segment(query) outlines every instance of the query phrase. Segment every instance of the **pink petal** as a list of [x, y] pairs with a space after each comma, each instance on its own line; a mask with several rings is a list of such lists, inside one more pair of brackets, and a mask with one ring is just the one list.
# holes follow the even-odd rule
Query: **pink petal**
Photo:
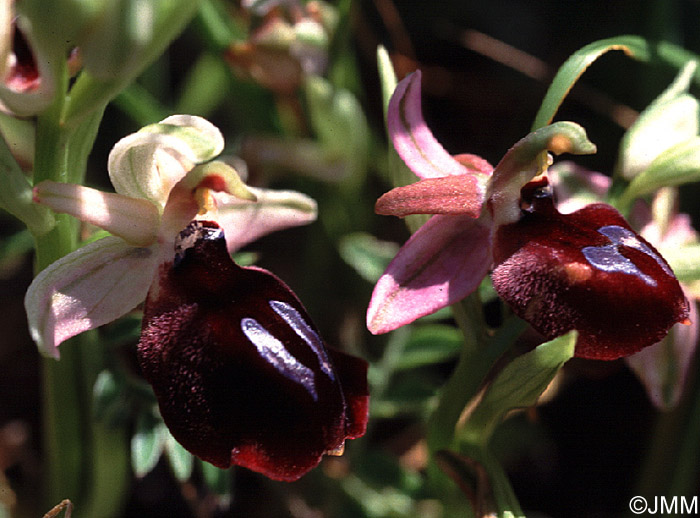
[[316, 219], [317, 211], [316, 202], [311, 198], [301, 193], [293, 191], [278, 191], [248, 187], [257, 198], [256, 202], [247, 201], [222, 192], [214, 194], [217, 205], [216, 220], [225, 231], [228, 250], [232, 252], [255, 240], [264, 235], [287, 228], [309, 224]]
[[25, 297], [25, 305], [31, 334], [42, 353], [55, 358], [59, 357], [57, 347], [68, 338], [110, 322], [125, 314], [144, 300], [155, 273], [158, 257], [155, 247], [141, 248], [129, 246], [120, 238], [108, 237], [89, 244], [54, 262], [37, 276], [30, 286]]
[[402, 326], [460, 300], [476, 289], [491, 265], [491, 226], [480, 219], [474, 219], [469, 216], [438, 215], [433, 217], [416, 232], [400, 250], [376, 285], [367, 313], [367, 327], [374, 334], [381, 334]]
[[376, 203], [375, 210], [377, 214], [404, 217], [411, 214], [465, 214], [475, 218], [479, 217], [486, 190], [474, 175], [460, 175], [439, 178], [427, 178], [406, 186], [398, 187], [384, 194]]
[[644, 385], [650, 399], [655, 406], [663, 410], [670, 410], [678, 404], [683, 392], [696, 347], [699, 333], [697, 305], [695, 301], [691, 299], [689, 317], [691, 325], [676, 324], [663, 340], [625, 359], [628, 365]]
[[[423, 119], [421, 107], [421, 73], [419, 70], [405, 78], [399, 83], [390, 101], [387, 114], [387, 122], [389, 134], [399, 155], [412, 171], [421, 178], [432, 178], [448, 176], [469, 174], [470, 170], [450, 155], [437, 141]], [[482, 164], [476, 167], [489, 169]]]
[[134, 246], [148, 246], [156, 241], [160, 224], [160, 215], [155, 204], [142, 198], [134, 198], [114, 193], [107, 193], [81, 185], [49, 181], [43, 181], [34, 188], [33, 194], [34, 202], [46, 205], [56, 212], [69, 214], [85, 222], [98, 226], [123, 239]]

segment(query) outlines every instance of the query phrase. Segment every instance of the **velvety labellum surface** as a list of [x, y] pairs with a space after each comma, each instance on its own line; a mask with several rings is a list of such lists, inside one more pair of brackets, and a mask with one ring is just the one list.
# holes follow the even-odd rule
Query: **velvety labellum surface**
[[342, 451], [344, 440], [361, 436], [365, 431], [368, 409], [366, 362], [326, 347], [302, 305], [288, 287], [272, 274], [259, 268], [241, 268], [232, 261], [227, 251], [223, 233], [213, 222], [194, 222], [179, 236], [174, 262], [162, 265], [158, 283], [152, 287], [145, 308], [143, 331], [139, 346], [139, 358], [144, 374], [154, 388], [163, 418], [174, 437], [194, 454], [224, 469], [235, 463], [279, 480], [295, 480], [317, 465], [324, 453]]
[[575, 356], [609, 360], [629, 355], [661, 340], [675, 323], [685, 321], [688, 315], [688, 303], [671, 269], [654, 247], [637, 234], [614, 208], [604, 204], [593, 204], [571, 214], [560, 214], [556, 209], [549, 191], [526, 186], [523, 190], [523, 214], [518, 222], [502, 226], [497, 230], [494, 249], [493, 283], [501, 297], [512, 306], [516, 313], [549, 339], [573, 329], [579, 330]]

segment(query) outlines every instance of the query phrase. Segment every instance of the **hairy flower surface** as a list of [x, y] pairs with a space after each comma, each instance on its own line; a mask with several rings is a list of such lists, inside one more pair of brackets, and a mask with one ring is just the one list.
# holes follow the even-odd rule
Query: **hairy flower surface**
[[389, 105], [388, 128], [395, 147], [402, 159], [421, 179], [413, 185], [395, 188], [377, 201], [377, 213], [403, 216], [410, 214], [436, 214], [407, 241], [377, 283], [367, 312], [368, 329], [375, 334], [389, 331], [464, 298], [475, 289], [491, 269], [496, 290], [517, 314], [550, 339], [574, 329], [579, 331], [575, 354], [581, 357], [610, 360], [633, 353], [660, 340], [676, 322], [686, 322], [689, 313], [688, 304], [670, 266], [650, 244], [636, 233], [613, 207], [603, 204], [591, 205], [574, 214], [561, 214], [555, 207], [546, 174], [552, 158], [546, 152], [584, 154], [596, 151], [580, 126], [569, 122], [556, 123], [531, 133], [513, 146], [492, 172], [486, 162], [470, 155], [450, 156], [433, 137], [422, 118], [420, 107], [420, 73], [413, 74], [399, 83]]
[[[674, 325], [665, 337], [653, 345], [625, 358], [626, 362], [644, 385], [652, 402], [659, 408], [668, 410], [679, 402], [697, 345], [698, 332], [697, 303], [700, 293], [691, 283], [684, 283], [683, 277], [679, 275], [681, 286], [689, 301], [689, 318], [691, 325]], [[678, 213], [676, 194], [673, 189], [665, 189], [657, 193], [651, 206], [640, 200], [634, 205], [630, 218], [635, 228], [640, 228], [639, 234], [656, 248], [672, 265], [677, 264], [683, 269], [698, 242], [698, 237], [687, 214]], [[555, 165], [550, 172], [558, 209], [564, 213], [575, 212], [587, 206], [594, 200], [605, 196], [611, 184], [611, 179], [599, 173], [588, 171], [569, 162], [562, 162]]]
[[493, 252], [494, 266], [492, 277], [495, 289], [516, 313], [550, 340], [575, 328], [579, 333], [575, 354], [580, 357], [609, 360], [632, 354], [661, 340], [675, 323], [687, 319], [688, 304], [679, 284], [669, 266], [652, 245], [636, 233], [613, 207], [601, 203], [588, 205], [570, 214], [562, 214], [555, 208], [552, 193], [546, 180], [528, 183], [523, 189], [522, 200], [526, 207], [517, 222], [497, 227]]
[[221, 468], [237, 464], [280, 480], [295, 480], [317, 465], [324, 453], [339, 454], [343, 452], [344, 440], [364, 435], [368, 412], [366, 362], [326, 347], [305, 309], [292, 291], [270, 272], [256, 267], [243, 268], [233, 262], [227, 250], [224, 233], [216, 223], [197, 221], [190, 224], [176, 240], [174, 260], [162, 264], [146, 303], [141, 339], [138, 348], [140, 364], [145, 375], [154, 388], [162, 415], [173, 436], [191, 452]]
[[154, 389], [164, 421], [176, 439], [189, 451], [223, 469], [237, 463], [274, 479], [295, 480], [317, 465], [324, 453], [341, 454], [346, 439], [364, 435], [368, 415], [367, 366], [364, 361], [327, 348], [296, 295], [276, 277], [263, 269], [235, 265], [229, 253], [270, 231], [311, 222], [317, 213], [314, 201], [299, 193], [248, 188], [232, 168], [222, 162], [208, 161], [223, 150], [223, 138], [217, 129], [202, 118], [175, 115], [120, 140], [109, 155], [109, 174], [117, 193], [106, 193], [78, 185], [44, 182], [35, 187], [35, 201], [110, 231], [114, 235], [92, 242], [50, 265], [35, 278], [25, 298], [31, 333], [43, 353], [58, 358], [58, 346], [69, 337], [112, 321], [133, 309], [145, 299], [143, 328], [137, 354], [144, 374]]

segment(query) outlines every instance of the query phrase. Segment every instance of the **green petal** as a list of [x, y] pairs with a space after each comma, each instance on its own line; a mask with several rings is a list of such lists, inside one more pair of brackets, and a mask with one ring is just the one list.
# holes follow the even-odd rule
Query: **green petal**
[[578, 79], [594, 61], [607, 52], [613, 50], [620, 50], [631, 56], [646, 55], [648, 52], [648, 43], [643, 39], [636, 36], [620, 36], [597, 41], [586, 46], [572, 54], [560, 68], [554, 78], [547, 92], [533, 123], [532, 129], [535, 130], [549, 124], [552, 120], [562, 102]]
[[109, 175], [117, 193], [136, 198], [143, 198], [151, 201], [163, 208], [174, 185], [184, 177], [194, 166], [216, 156], [224, 147], [223, 137], [217, 128], [203, 118], [179, 115], [170, 117], [160, 123], [148, 126], [137, 132], [122, 139], [115, 145], [110, 154], [108, 164]]
[[523, 186], [546, 169], [550, 161], [547, 156], [547, 150], [554, 153], [591, 154], [596, 152], [596, 146], [588, 140], [584, 128], [572, 122], [558, 122], [532, 132], [522, 139], [510, 149], [496, 167], [490, 182], [487, 197], [489, 201], [488, 205], [492, 210], [494, 221], [496, 225], [517, 221], [520, 216], [520, 191]]

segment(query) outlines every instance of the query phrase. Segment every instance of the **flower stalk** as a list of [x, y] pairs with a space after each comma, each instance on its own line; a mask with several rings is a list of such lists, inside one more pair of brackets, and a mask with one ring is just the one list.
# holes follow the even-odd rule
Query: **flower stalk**
[[[116, 516], [120, 509], [119, 501], [126, 487], [128, 463], [126, 430], [110, 429], [106, 424], [96, 421], [91, 394], [97, 375], [104, 365], [103, 353], [98, 346], [96, 333], [88, 333], [76, 338], [60, 362], [48, 359], [42, 361], [42, 414], [44, 422], [44, 449], [46, 457], [46, 502], [51, 503], [68, 497], [75, 503], [80, 514], [86, 516]], [[61, 123], [66, 100], [66, 95], [56, 95], [52, 105], [37, 117], [34, 168], [34, 181], [50, 180], [58, 182], [72, 181], [80, 183], [84, 180], [87, 155], [92, 147], [97, 126], [102, 116], [101, 110], [87, 118], [76, 128], [67, 128]], [[46, 234], [35, 236], [36, 248], [35, 273], [39, 272], [56, 260], [75, 250], [78, 242], [78, 221], [64, 214], [55, 215], [56, 225]], [[59, 91], [66, 91], [68, 82], [67, 66], [65, 62], [55, 66], [59, 70]]]

